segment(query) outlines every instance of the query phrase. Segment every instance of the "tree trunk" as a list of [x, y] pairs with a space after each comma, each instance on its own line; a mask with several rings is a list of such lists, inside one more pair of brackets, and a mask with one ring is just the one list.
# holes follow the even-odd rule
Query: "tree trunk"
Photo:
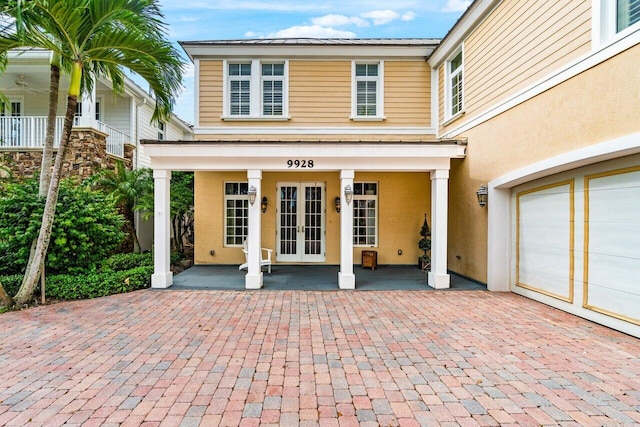
[[66, 151], [70, 140], [77, 100], [77, 95], [69, 95], [67, 103], [67, 109], [64, 124], [64, 128], [57, 154], [55, 164], [52, 173], [40, 230], [35, 251], [30, 258], [24, 279], [19, 290], [14, 299], [17, 305], [22, 305], [28, 303], [33, 297], [39, 276], [42, 262], [46, 255], [51, 236], [51, 232], [54, 220], [63, 163]]
[[0, 282], [0, 308], [8, 308], [14, 305], [14, 301], [13, 300], [6, 292], [4, 288]]
[[51, 164], [53, 156], [53, 149], [54, 143], [59, 89], [60, 69], [53, 58], [51, 62], [50, 73], [49, 105], [45, 144], [44, 143], [39, 188], [39, 197], [45, 197], [50, 182], [51, 174]]

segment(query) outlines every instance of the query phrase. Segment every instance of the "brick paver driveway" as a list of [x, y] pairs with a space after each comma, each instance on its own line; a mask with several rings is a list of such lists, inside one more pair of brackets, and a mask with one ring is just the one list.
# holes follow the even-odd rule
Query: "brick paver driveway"
[[640, 425], [640, 340], [633, 338], [515, 295], [477, 291], [446, 292], [164, 291], [149, 290], [98, 299], [65, 303], [0, 315], [0, 425], [205, 425], [509, 425]]

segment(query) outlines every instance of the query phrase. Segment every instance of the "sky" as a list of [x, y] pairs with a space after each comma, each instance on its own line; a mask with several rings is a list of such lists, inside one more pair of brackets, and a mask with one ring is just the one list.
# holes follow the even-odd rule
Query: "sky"
[[[472, 2], [468, 0], [322, 0], [314, 1], [286, 0], [159, 0], [169, 28], [169, 39], [174, 42], [183, 41], [274, 38], [290, 37], [333, 38], [442, 38]], [[186, 64], [183, 92], [176, 102], [174, 113], [190, 123], [194, 122], [194, 93], [193, 65], [179, 45], [178, 50], [183, 54]]]

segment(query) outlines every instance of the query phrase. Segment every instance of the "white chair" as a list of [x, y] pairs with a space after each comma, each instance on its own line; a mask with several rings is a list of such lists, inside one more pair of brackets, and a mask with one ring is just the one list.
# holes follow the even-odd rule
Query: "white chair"
[[[268, 273], [271, 273], [271, 263], [272, 265], [271, 256], [273, 249], [261, 248], [261, 254], [260, 267], [268, 266]], [[239, 270], [248, 268], [248, 252], [247, 241], [245, 240], [243, 244], [243, 248], [242, 250], [245, 255], [245, 262], [239, 266]], [[266, 252], [266, 257], [261, 257], [265, 254]]]

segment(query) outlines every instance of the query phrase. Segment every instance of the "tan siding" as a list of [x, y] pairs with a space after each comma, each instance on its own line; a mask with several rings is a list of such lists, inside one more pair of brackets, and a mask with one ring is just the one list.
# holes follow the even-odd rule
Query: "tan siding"
[[439, 66], [438, 75], [438, 79], [439, 83], [438, 90], [439, 91], [438, 96], [438, 104], [439, 110], [438, 112], [439, 116], [439, 122], [441, 125], [444, 121], [444, 117], [445, 99], [444, 100], [446, 83], [445, 80], [445, 65]]
[[383, 134], [339, 134], [335, 135], [329, 134], [295, 134], [273, 135], [266, 135], [257, 133], [250, 135], [235, 135], [232, 137], [225, 135], [208, 134], [196, 135], [195, 139], [202, 141], [223, 141], [231, 139], [238, 141], [294, 141], [313, 142], [317, 141], [334, 142], [373, 141], [403, 142], [433, 140], [435, 139], [435, 134], [404, 134], [400, 135], [394, 134], [387, 135]]
[[516, 0], [501, 3], [498, 7], [467, 39], [464, 44], [464, 71], [465, 75], [464, 92], [465, 117], [469, 118], [533, 83], [590, 50], [591, 30], [591, 0], [576, 0], [569, 2], [550, 2], [543, 0]]
[[426, 61], [417, 61], [413, 62], [407, 61], [398, 62], [386, 61], [384, 65], [384, 86], [385, 95], [384, 110], [386, 118], [385, 124], [391, 126], [428, 126], [431, 122], [430, 101], [431, 87], [430, 67]]
[[200, 78], [199, 115], [199, 122], [201, 126], [219, 125], [221, 121], [220, 117], [222, 114], [222, 89], [223, 69], [221, 60], [201, 60], [199, 74]]
[[290, 61], [289, 66], [289, 108], [291, 119], [289, 123], [295, 126], [331, 126], [348, 125], [351, 109], [350, 105], [351, 89], [351, 61], [324, 62], [308, 61]]
[[429, 126], [431, 121], [430, 112], [430, 68], [423, 59], [414, 61], [386, 61], [384, 73], [385, 77], [385, 98], [384, 105], [386, 120], [378, 122], [351, 120], [351, 61], [289, 61], [289, 109], [290, 121], [224, 121], [220, 118], [223, 112], [222, 94], [222, 81], [223, 77], [222, 60], [200, 60], [200, 125], [234, 127], [256, 126], [261, 128], [272, 127], [326, 126], [371, 127], [402, 126]]

